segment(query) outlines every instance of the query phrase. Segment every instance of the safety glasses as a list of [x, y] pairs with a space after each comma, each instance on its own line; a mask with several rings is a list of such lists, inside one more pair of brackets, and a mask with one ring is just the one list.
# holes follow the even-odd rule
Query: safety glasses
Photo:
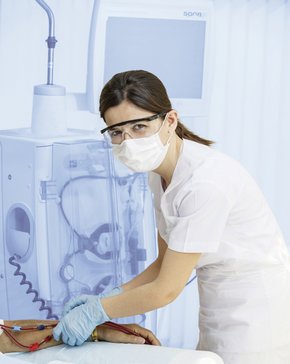
[[166, 115], [168, 112], [163, 112], [161, 113], [155, 114], [151, 116], [142, 118], [129, 120], [120, 122], [111, 126], [105, 128], [100, 131], [108, 141], [113, 144], [120, 144], [123, 140], [123, 135], [126, 131], [132, 138], [140, 138], [152, 135], [154, 132], [148, 123]]

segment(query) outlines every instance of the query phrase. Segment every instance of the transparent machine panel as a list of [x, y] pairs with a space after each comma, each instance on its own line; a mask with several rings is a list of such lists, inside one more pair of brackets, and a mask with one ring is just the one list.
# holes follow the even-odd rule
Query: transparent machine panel
[[[51, 165], [51, 171], [36, 179], [31, 196], [32, 203], [14, 202], [6, 215], [4, 246], [4, 269], [6, 281], [6, 292], [2, 295], [0, 308], [8, 305], [8, 310], [0, 313], [1, 317], [13, 319], [28, 318], [59, 318], [64, 304], [72, 297], [79, 294], [98, 294], [109, 291], [113, 288], [131, 279], [146, 268], [156, 257], [156, 237], [151, 193], [147, 185], [147, 175], [134, 173], [114, 161], [111, 155], [111, 151], [103, 141], [84, 141], [75, 142], [57, 142], [47, 149], [44, 157], [44, 148], [31, 148], [36, 167], [47, 163]], [[153, 329], [156, 321], [154, 313], [118, 320], [124, 322], [137, 322]]]

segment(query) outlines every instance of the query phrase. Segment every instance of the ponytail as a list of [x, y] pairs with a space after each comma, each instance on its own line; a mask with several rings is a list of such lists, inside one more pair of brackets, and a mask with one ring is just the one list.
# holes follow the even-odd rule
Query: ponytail
[[193, 132], [188, 129], [178, 120], [178, 124], [176, 129], [175, 131], [178, 136], [182, 139], [186, 139], [194, 141], [198, 143], [203, 144], [209, 146], [215, 142], [213, 141], [205, 139], [204, 139], [193, 133]]

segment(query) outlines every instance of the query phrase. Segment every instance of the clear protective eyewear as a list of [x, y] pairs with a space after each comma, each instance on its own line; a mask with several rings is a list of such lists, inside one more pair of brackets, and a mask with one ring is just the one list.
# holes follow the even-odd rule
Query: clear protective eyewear
[[101, 134], [103, 134], [105, 138], [109, 143], [114, 144], [121, 144], [124, 139], [124, 133], [128, 134], [133, 139], [137, 138], [141, 138], [151, 136], [157, 130], [153, 130], [150, 122], [159, 118], [166, 115], [168, 112], [163, 112], [161, 113], [155, 114], [151, 116], [138, 119], [135, 119], [121, 122], [105, 128], [101, 130]]

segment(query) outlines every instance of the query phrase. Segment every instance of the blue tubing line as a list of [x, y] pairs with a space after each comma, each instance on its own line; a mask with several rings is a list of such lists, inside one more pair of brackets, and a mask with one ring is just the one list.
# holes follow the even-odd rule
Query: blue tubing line
[[39, 311], [44, 311], [44, 310], [48, 311], [47, 317], [45, 318], [49, 319], [53, 319], [58, 320], [58, 316], [52, 314], [52, 310], [49, 306], [45, 306], [45, 300], [39, 297], [39, 294], [37, 290], [33, 289], [32, 283], [26, 279], [26, 277], [25, 273], [21, 272], [21, 265], [14, 260], [21, 258], [19, 256], [15, 255], [13, 256], [9, 258], [9, 262], [12, 266], [16, 267], [16, 269], [14, 273], [14, 276], [21, 276], [22, 278], [20, 285], [27, 285], [28, 287], [26, 291], [27, 294], [31, 294], [30, 293], [34, 294], [34, 298], [33, 298], [32, 302], [40, 302], [41, 304], [41, 308], [40, 306]]

